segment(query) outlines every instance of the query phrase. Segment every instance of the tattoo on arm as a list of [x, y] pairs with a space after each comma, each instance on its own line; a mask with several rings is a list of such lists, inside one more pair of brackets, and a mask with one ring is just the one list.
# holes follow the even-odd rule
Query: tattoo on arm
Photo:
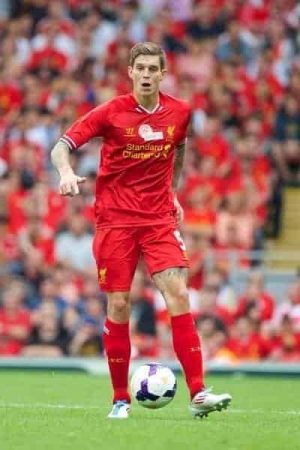
[[68, 170], [72, 170], [70, 164], [69, 156], [70, 150], [67, 144], [61, 140], [59, 140], [54, 147], [51, 152], [51, 159], [52, 163], [59, 173], [60, 175], [63, 171]]
[[183, 165], [186, 146], [185, 142], [176, 147], [175, 152], [175, 157], [174, 161], [173, 172], [172, 187], [174, 191], [176, 191], [178, 186], [179, 180]]

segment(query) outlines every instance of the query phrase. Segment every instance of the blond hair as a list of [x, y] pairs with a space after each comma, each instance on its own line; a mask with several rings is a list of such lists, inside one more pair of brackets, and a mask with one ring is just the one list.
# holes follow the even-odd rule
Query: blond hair
[[160, 69], [163, 70], [166, 68], [166, 56], [164, 50], [158, 45], [154, 43], [150, 42], [141, 42], [143, 43], [138, 43], [133, 46], [130, 51], [129, 66], [133, 67], [135, 59], [140, 55], [148, 55], [159, 56], [160, 65]]

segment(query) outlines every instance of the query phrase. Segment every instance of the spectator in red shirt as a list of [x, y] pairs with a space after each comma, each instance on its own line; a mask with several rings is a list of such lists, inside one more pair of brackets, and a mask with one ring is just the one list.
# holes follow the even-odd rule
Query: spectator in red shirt
[[[222, 210], [218, 212], [216, 224], [216, 238], [217, 244], [226, 248], [230, 245], [232, 246], [232, 237], [235, 237], [235, 247], [245, 250], [250, 250], [253, 248], [255, 240], [256, 222], [254, 217], [247, 203], [247, 194], [245, 190], [238, 189], [229, 193], [226, 197], [224, 206]], [[234, 228], [234, 234], [232, 231]]]
[[176, 72], [180, 75], [188, 75], [193, 78], [195, 85], [195, 89], [201, 92], [204, 92], [208, 89], [210, 80], [214, 73], [216, 68], [216, 61], [213, 52], [213, 43], [208, 40], [201, 41], [188, 38], [186, 39], [187, 47], [187, 52], [179, 55], [176, 59]]
[[281, 361], [292, 362], [300, 362], [300, 332], [296, 330], [296, 328], [291, 318], [287, 315], [282, 317], [282, 319], [278, 331], [273, 339], [273, 350], [271, 355], [272, 359]]
[[207, 234], [213, 234], [213, 228], [215, 224], [216, 217], [216, 213], [212, 206], [212, 189], [207, 182], [207, 186], [196, 183], [194, 187], [190, 187], [185, 199], [186, 206], [185, 211], [185, 219], [186, 225], [189, 229], [202, 230], [206, 231]]
[[239, 298], [237, 307], [236, 316], [239, 317], [246, 315], [250, 307], [252, 318], [259, 322], [268, 320], [272, 319], [273, 313], [274, 311], [275, 301], [271, 295], [265, 290], [264, 283], [263, 274], [259, 271], [254, 271], [249, 277], [249, 278], [245, 293]]
[[19, 236], [19, 243], [21, 251], [26, 255], [34, 253], [38, 253], [42, 263], [48, 266], [53, 265], [55, 261], [54, 254], [54, 236], [52, 231], [47, 226], [39, 215], [31, 214], [28, 218], [26, 227], [20, 230]]
[[234, 316], [230, 312], [230, 311], [217, 303], [218, 298], [219, 288], [211, 283], [206, 283], [200, 293], [199, 309], [198, 316], [200, 318], [203, 316], [209, 315], [221, 320], [225, 327], [229, 327], [233, 324]]
[[214, 115], [208, 115], [204, 123], [203, 133], [201, 135], [196, 141], [197, 149], [201, 157], [213, 157], [215, 161], [216, 166], [215, 175], [220, 177], [224, 177], [229, 173], [230, 167], [230, 152], [229, 145], [224, 136], [221, 132], [220, 125], [220, 121], [218, 117]]
[[17, 281], [12, 281], [3, 292], [2, 301], [2, 305], [0, 309], [0, 355], [7, 356], [19, 355], [29, 335], [31, 327], [30, 314], [24, 307], [25, 289], [23, 284]]
[[210, 241], [211, 237], [210, 230], [206, 230], [193, 227], [188, 224], [185, 224], [184, 231], [185, 241], [187, 249], [187, 253], [190, 261], [190, 266], [188, 276], [188, 285], [190, 289], [198, 290], [202, 288], [203, 282], [204, 273], [205, 259], [208, 254], [211, 247]]
[[2, 67], [0, 78], [0, 114], [6, 114], [13, 113], [14, 110], [19, 108], [22, 102], [22, 92], [20, 88], [14, 80], [9, 79], [9, 75]]
[[236, 294], [230, 283], [228, 279], [228, 273], [216, 265], [215, 267], [205, 273], [205, 281], [204, 279], [205, 286], [211, 289], [215, 289], [217, 293], [217, 305], [220, 306], [226, 310], [231, 314], [235, 313], [237, 299], [236, 298]]
[[265, 343], [263, 338], [257, 333], [254, 330], [253, 324], [249, 318], [245, 316], [240, 316], [237, 320], [231, 330], [231, 336], [228, 341], [226, 347], [231, 353], [233, 358], [235, 358], [240, 361], [257, 361], [264, 357], [268, 354], [269, 350], [267, 343]]
[[295, 330], [300, 333], [300, 277], [298, 276], [288, 287], [286, 296], [276, 307], [274, 312], [273, 323], [275, 327], [279, 327], [280, 324], [285, 316], [289, 317]]
[[3, 215], [0, 214], [0, 234], [1, 238], [0, 243], [0, 264], [9, 264], [9, 265], [15, 261], [20, 257], [19, 250], [16, 237], [14, 234], [9, 231], [9, 219], [5, 214]]

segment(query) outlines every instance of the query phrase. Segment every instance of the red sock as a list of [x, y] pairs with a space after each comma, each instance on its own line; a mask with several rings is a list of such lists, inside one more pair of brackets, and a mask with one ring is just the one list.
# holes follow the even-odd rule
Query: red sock
[[130, 397], [128, 391], [128, 376], [130, 357], [131, 350], [129, 334], [129, 324], [127, 323], [121, 324], [113, 322], [107, 318], [104, 326], [103, 341], [105, 350], [107, 357], [114, 394], [113, 397], [113, 402], [120, 400], [126, 400], [130, 403]]
[[188, 387], [190, 391], [191, 398], [204, 387], [203, 378], [203, 365], [200, 341], [192, 315], [189, 313], [188, 313], [172, 317], [171, 322], [174, 350], [182, 366]]

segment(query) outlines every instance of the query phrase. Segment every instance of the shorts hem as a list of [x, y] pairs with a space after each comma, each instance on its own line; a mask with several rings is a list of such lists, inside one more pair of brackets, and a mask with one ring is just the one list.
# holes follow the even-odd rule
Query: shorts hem
[[145, 227], [149, 227], [161, 225], [166, 225], [175, 226], [176, 229], [176, 224], [175, 220], [169, 221], [165, 221], [161, 220], [163, 221], [158, 221], [154, 223], [155, 222], [151, 221], [143, 223], [131, 223], [133, 224], [128, 223], [122, 224], [123, 223], [118, 224], [114, 224], [110, 223], [106, 224], [96, 224], [95, 229], [97, 230], [95, 231], [106, 229], [122, 229], [122, 228], [126, 229], [131, 228], [135, 228], [139, 229]]
[[121, 292], [129, 292], [131, 287], [132, 286], [126, 287], [124, 289], [123, 285], [122, 287], [117, 286], [119, 287], [109, 288], [111, 287], [107, 288], [102, 288], [100, 287], [102, 292], [106, 293]]
[[172, 263], [162, 266], [161, 266], [150, 271], [149, 269], [149, 272], [151, 276], [151, 277], [156, 273], [161, 272], [168, 269], [173, 268], [186, 268], [188, 269], [190, 267], [189, 262], [185, 262], [187, 263], [176, 263], [172, 264]]

